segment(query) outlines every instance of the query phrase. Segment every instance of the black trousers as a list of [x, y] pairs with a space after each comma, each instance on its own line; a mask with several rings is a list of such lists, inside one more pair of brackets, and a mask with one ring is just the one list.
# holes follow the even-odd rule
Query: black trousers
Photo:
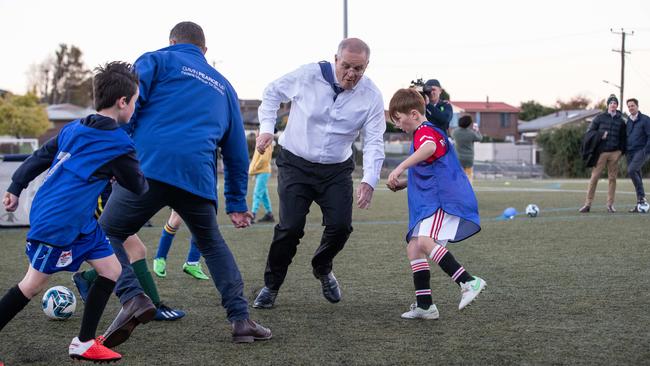
[[266, 287], [277, 291], [284, 281], [289, 266], [296, 253], [298, 244], [303, 236], [307, 213], [313, 201], [320, 206], [323, 217], [322, 225], [325, 226], [320, 244], [312, 259], [313, 272], [315, 276], [324, 275], [332, 271], [333, 259], [343, 248], [353, 229], [351, 225], [352, 218], [353, 188], [351, 175], [355, 167], [352, 159], [336, 164], [320, 164], [310, 162], [282, 149], [276, 161], [278, 168], [278, 191], [280, 202], [279, 223], [275, 226], [273, 240], [270, 247], [264, 278]]

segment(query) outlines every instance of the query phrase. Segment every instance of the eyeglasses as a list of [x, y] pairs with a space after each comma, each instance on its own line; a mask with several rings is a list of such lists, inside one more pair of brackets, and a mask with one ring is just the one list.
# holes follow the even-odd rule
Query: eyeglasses
[[365, 71], [367, 65], [355, 65], [357, 66], [350, 65], [346, 63], [341, 63], [341, 67], [345, 73], [351, 72], [357, 75], [362, 75]]

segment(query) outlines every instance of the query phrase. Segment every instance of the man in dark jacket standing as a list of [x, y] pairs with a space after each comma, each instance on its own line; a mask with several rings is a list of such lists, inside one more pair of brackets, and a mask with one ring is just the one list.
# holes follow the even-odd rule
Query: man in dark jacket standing
[[600, 148], [601, 152], [595, 167], [592, 170], [591, 178], [589, 183], [587, 195], [584, 206], [578, 210], [582, 213], [589, 213], [594, 198], [598, 180], [605, 166], [607, 165], [609, 185], [607, 201], [607, 210], [610, 214], [616, 212], [614, 204], [616, 185], [616, 179], [618, 172], [618, 162], [621, 156], [626, 151], [626, 126], [621, 114], [617, 109], [619, 102], [615, 95], [611, 94], [607, 100], [607, 111], [600, 114], [594, 119], [588, 129], [588, 131], [597, 131], [603, 133]]
[[638, 213], [638, 204], [647, 202], [643, 185], [641, 169], [650, 158], [650, 117], [639, 112], [637, 99], [631, 98], [626, 101], [629, 113], [630, 114], [627, 123], [627, 149], [626, 154], [628, 170], [628, 174], [634, 185], [636, 193], [637, 203], [629, 212]]

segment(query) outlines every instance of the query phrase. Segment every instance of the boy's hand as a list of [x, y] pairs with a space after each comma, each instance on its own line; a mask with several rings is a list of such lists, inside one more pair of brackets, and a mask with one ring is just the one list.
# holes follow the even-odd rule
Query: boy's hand
[[393, 170], [389, 175], [388, 180], [388, 184], [393, 187], [397, 187], [399, 185], [400, 181], [399, 176], [403, 173], [403, 169], [399, 166]]
[[3, 199], [3, 205], [5, 206], [5, 210], [8, 212], [14, 212], [17, 208], [19, 204], [19, 197], [9, 192], [5, 192]]
[[407, 180], [405, 179], [399, 179], [399, 183], [396, 185], [389, 183], [386, 184], [389, 189], [394, 192], [396, 192], [405, 189], [407, 186]]
[[251, 213], [249, 212], [233, 212], [229, 214], [228, 214], [233, 224], [236, 228], [245, 228], [251, 225], [251, 220], [253, 217]]

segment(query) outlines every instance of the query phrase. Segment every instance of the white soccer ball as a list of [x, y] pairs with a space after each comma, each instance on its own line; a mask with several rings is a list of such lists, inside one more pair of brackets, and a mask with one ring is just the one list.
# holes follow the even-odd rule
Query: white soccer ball
[[641, 213], [648, 213], [648, 212], [650, 209], [650, 204], [647, 202], [637, 203], [637, 210]]
[[534, 204], [530, 204], [526, 207], [525, 212], [529, 217], [535, 217], [539, 215], [540, 210], [538, 206]]
[[55, 286], [45, 291], [42, 300], [42, 308], [45, 314], [50, 318], [56, 320], [65, 320], [69, 318], [73, 315], [76, 308], [76, 298], [73, 292], [64, 286]]

